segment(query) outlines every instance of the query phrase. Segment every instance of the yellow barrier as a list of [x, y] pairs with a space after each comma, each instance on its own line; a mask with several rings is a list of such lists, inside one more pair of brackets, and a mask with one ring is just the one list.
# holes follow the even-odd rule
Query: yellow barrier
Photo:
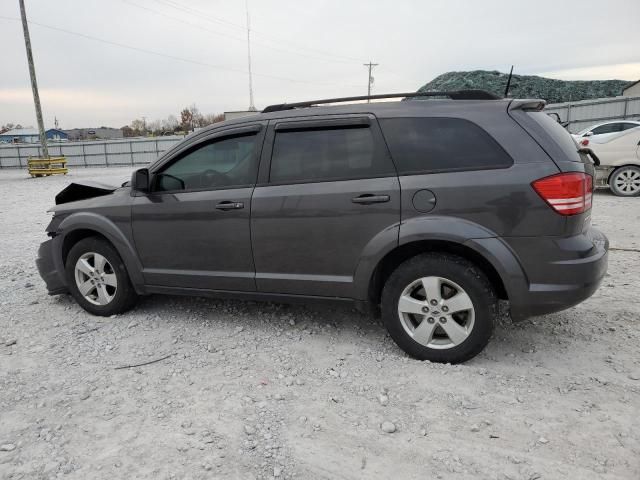
[[39, 158], [28, 158], [28, 172], [33, 177], [39, 177], [57, 174], [67, 174], [68, 170], [66, 165], [67, 161], [65, 157], [51, 157], [47, 159]]

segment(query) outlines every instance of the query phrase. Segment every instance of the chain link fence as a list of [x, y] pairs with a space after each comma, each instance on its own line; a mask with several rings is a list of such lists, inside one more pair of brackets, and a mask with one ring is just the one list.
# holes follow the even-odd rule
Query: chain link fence
[[[148, 164], [153, 161], [161, 154], [183, 139], [183, 136], [168, 136], [164, 137], [104, 141], [69, 142], [52, 142], [48, 144], [48, 148], [50, 157], [66, 156], [68, 166], [98, 167], [111, 166], [139, 165]], [[30, 157], [40, 157], [42, 153], [39, 144], [12, 144], [4, 145], [0, 144], [0, 168], [22, 168], [27, 166], [27, 162]]]

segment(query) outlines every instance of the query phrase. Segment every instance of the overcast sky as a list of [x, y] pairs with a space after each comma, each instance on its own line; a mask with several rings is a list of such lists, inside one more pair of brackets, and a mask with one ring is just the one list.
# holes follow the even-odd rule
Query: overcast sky
[[[564, 79], [640, 79], [640, 0], [579, 1], [455, 0], [249, 0], [252, 32], [253, 82], [256, 108], [288, 101], [366, 94], [367, 70], [362, 64], [370, 60], [381, 65], [374, 69], [374, 92], [413, 91], [440, 74], [452, 70], [488, 69], [506, 71], [513, 62], [516, 73], [541, 75]], [[244, 0], [25, 0], [46, 127], [52, 127], [55, 115], [63, 128], [106, 126], [120, 127], [143, 115], [149, 121], [178, 113], [182, 107], [195, 103], [203, 114], [246, 109], [249, 104]], [[36, 124], [19, 15], [18, 0], [1, 0], [0, 19], [0, 123]]]

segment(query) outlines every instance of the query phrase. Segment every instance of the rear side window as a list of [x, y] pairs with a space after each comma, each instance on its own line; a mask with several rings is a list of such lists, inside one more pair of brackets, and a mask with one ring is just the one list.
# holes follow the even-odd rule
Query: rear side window
[[640, 125], [632, 123], [623, 123], [622, 131], [628, 130], [629, 129], [636, 128]]
[[385, 152], [377, 147], [371, 127], [358, 125], [345, 127], [300, 129], [277, 131], [274, 141], [269, 182], [274, 183], [288, 183], [385, 176], [395, 174], [392, 163]]
[[592, 133], [595, 135], [611, 133], [619, 132], [623, 130], [624, 124], [622, 123], [611, 123], [602, 125], [592, 130]]
[[527, 112], [527, 116], [535, 121], [550, 137], [566, 156], [568, 160], [578, 162], [584, 161], [577, 152], [579, 147], [574, 139], [569, 132], [545, 113], [541, 112]]
[[512, 159], [489, 134], [473, 123], [466, 120], [453, 118], [393, 118], [380, 120], [380, 122], [393, 159], [401, 175], [438, 172], [501, 168], [509, 168], [513, 163]]

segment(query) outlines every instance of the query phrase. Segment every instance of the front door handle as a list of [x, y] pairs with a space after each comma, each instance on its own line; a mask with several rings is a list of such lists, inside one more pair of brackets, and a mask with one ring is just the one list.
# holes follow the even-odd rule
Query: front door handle
[[368, 204], [381, 203], [390, 202], [390, 195], [386, 195], [364, 194], [357, 197], [352, 198], [352, 202], [354, 203], [368, 205]]
[[224, 202], [221, 202], [216, 205], [216, 209], [223, 210], [227, 210], [240, 209], [244, 208], [244, 203], [242, 202], [222, 201]]

